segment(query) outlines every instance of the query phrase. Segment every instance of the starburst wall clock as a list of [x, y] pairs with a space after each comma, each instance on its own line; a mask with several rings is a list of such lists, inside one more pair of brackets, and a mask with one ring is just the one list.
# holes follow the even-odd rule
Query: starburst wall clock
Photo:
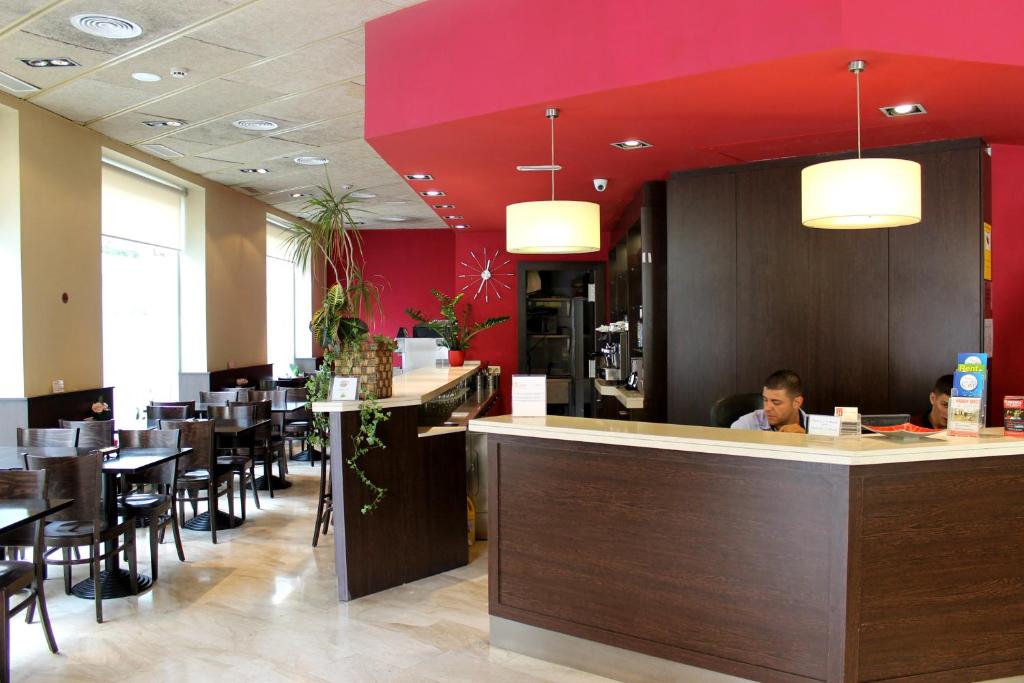
[[485, 304], [489, 302], [489, 297], [493, 294], [497, 300], [501, 300], [503, 291], [511, 291], [512, 287], [506, 280], [515, 276], [512, 272], [503, 272], [511, 263], [511, 258], [503, 257], [500, 249], [496, 249], [490, 254], [485, 246], [479, 256], [474, 250], [470, 250], [468, 258], [461, 260], [460, 264], [471, 271], [457, 275], [463, 283], [461, 291], [467, 293], [472, 292], [472, 297], [475, 302], [483, 294]]

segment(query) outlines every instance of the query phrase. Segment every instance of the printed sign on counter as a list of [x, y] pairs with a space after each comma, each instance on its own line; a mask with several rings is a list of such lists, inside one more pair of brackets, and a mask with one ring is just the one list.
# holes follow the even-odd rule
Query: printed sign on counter
[[547, 397], [547, 376], [529, 375], [512, 375], [512, 416], [517, 417], [541, 417], [546, 416]]
[[842, 421], [841, 416], [833, 416], [812, 414], [808, 415], [807, 428], [807, 432], [808, 436], [819, 436], [836, 437], [840, 436], [842, 429]]
[[358, 377], [333, 377], [329, 394], [329, 400], [333, 401], [348, 400], [356, 400], [358, 396], [357, 392], [358, 386]]

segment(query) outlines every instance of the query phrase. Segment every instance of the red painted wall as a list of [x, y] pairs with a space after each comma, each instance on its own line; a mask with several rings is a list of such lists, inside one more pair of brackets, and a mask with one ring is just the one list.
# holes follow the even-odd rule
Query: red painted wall
[[990, 397], [990, 424], [1002, 424], [1002, 400], [1005, 395], [1024, 395], [1024, 191], [1024, 146], [1008, 145], [992, 145], [992, 169], [993, 289], [992, 295], [993, 317], [993, 367]]
[[382, 284], [382, 316], [370, 323], [372, 333], [395, 336], [399, 327], [404, 327], [411, 332], [413, 322], [403, 311], [408, 307], [417, 308], [427, 312], [437, 312], [437, 302], [430, 292], [433, 287], [449, 293], [453, 287], [454, 260], [454, 234], [449, 230], [368, 230], [362, 232], [366, 274]]

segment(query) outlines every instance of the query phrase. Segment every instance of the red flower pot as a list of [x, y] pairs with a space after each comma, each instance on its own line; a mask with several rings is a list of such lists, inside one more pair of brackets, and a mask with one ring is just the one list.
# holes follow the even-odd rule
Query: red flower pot
[[465, 359], [465, 350], [449, 350], [448, 355], [449, 363], [451, 367], [460, 367], [464, 365]]

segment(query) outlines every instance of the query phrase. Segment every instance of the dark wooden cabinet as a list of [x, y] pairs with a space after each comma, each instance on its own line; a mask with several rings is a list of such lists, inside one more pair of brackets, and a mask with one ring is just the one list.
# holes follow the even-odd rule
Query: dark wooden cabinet
[[802, 227], [800, 213], [800, 169], [833, 157], [794, 159], [675, 174], [668, 187], [667, 337], [673, 349], [667, 360], [669, 422], [707, 425], [713, 401], [729, 394], [759, 390], [764, 377], [781, 367], [797, 371], [804, 379], [807, 408], [830, 415], [834, 406], [859, 406], [864, 413], [923, 411], [931, 385], [939, 375], [953, 371], [957, 352], [983, 350], [983, 144], [977, 139], [866, 151], [865, 156], [896, 156], [922, 163], [922, 223], [888, 230], [818, 230]]

